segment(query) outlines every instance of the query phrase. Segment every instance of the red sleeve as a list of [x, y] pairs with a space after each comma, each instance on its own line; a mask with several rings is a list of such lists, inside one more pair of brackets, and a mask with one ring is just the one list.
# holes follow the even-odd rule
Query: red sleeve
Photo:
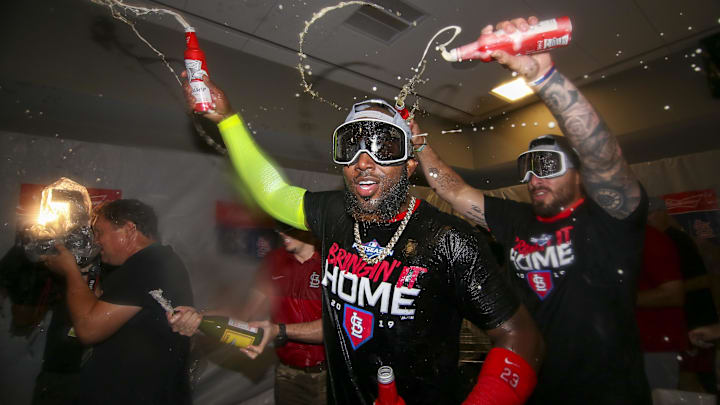
[[641, 288], [653, 288], [670, 281], [681, 280], [683, 279], [680, 267], [679, 256], [674, 242], [664, 233], [650, 226], [647, 226], [643, 259], [643, 273], [641, 279]]

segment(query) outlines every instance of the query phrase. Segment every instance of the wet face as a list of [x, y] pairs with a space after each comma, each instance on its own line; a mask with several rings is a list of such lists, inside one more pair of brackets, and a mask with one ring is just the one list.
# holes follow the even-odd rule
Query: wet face
[[387, 166], [379, 165], [366, 153], [362, 153], [354, 164], [342, 167], [345, 183], [345, 208], [358, 221], [385, 221], [392, 218], [403, 209], [408, 198], [409, 184], [409, 177], [414, 171], [417, 165], [417, 161], [410, 159], [400, 165]]
[[128, 222], [121, 226], [117, 226], [100, 215], [93, 225], [95, 242], [101, 247], [101, 258], [103, 262], [112, 265], [122, 265], [130, 255], [131, 235], [135, 230], [135, 224]]
[[551, 217], [559, 213], [582, 196], [580, 174], [574, 169], [570, 169], [563, 175], [558, 177], [542, 179], [532, 175], [528, 185], [528, 189], [535, 214], [542, 217]]

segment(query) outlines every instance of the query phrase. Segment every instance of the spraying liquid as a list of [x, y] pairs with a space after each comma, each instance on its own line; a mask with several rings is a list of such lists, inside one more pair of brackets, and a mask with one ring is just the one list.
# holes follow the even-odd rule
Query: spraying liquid
[[[323, 8], [319, 11], [314, 13], [312, 19], [305, 22], [304, 30], [299, 35], [299, 54], [300, 60], [297, 67], [300, 73], [301, 79], [301, 85], [306, 93], [310, 94], [315, 99], [328, 104], [339, 111], [344, 109], [333, 101], [323, 98], [317, 91], [312, 89], [312, 85], [307, 82], [306, 76], [306, 72], [309, 68], [304, 65], [304, 60], [308, 57], [303, 51], [304, 40], [311, 26], [319, 19], [323, 17], [328, 13], [347, 6], [354, 5], [367, 5], [385, 11], [389, 11], [377, 4], [364, 1], [349, 1], [345, 2], [341, 2], [333, 6]], [[435, 34], [428, 44], [422, 57], [415, 68], [413, 70], [415, 73], [402, 88], [398, 96], [395, 97], [396, 103], [395, 107], [405, 120], [411, 120], [414, 116], [415, 111], [419, 110], [419, 101], [416, 101], [410, 111], [406, 108], [405, 103], [406, 98], [411, 94], [416, 95], [415, 89], [418, 84], [423, 84], [427, 81], [420, 78], [424, 72], [426, 64], [425, 60], [429, 46], [436, 37], [450, 27], [446, 27]]]
[[491, 34], [482, 36], [476, 41], [448, 51], [446, 50], [447, 43], [437, 47], [446, 61], [453, 62], [459, 62], [465, 60], [480, 60], [484, 62], [489, 62], [493, 60], [491, 55], [494, 51], [501, 50], [514, 55], [539, 53], [568, 45], [571, 39], [572, 25], [568, 17], [561, 17], [542, 21], [535, 25], [531, 26], [529, 30], [524, 32], [518, 30], [508, 35], [502, 30], [495, 31]]
[[[104, 6], [109, 8], [113, 17], [131, 27], [136, 36], [154, 52], [159, 56], [163, 63], [173, 76], [179, 85], [182, 86], [182, 82], [175, 71], [167, 61], [164, 54], [157, 49], [146, 39], [142, 36], [135, 26], [135, 24], [126, 17], [122, 12], [126, 12], [137, 16], [141, 16], [149, 14], [165, 14], [173, 16], [177, 22], [181, 24], [186, 33], [186, 43], [187, 41], [188, 30], [195, 31], [186, 20], [178, 13], [174, 11], [161, 8], [149, 8], [130, 5], [126, 4], [119, 0], [91, 0], [93, 3]], [[199, 123], [197, 117], [193, 117], [193, 123], [197, 132], [204, 140], [207, 144], [223, 155], [227, 154], [227, 150], [209, 136]], [[197, 110], [201, 112], [207, 110]], [[189, 71], [188, 76], [191, 77]], [[207, 74], [206, 67], [205, 74]]]
[[305, 22], [305, 26], [303, 30], [299, 35], [299, 51], [298, 53], [300, 60], [297, 67], [300, 73], [301, 79], [301, 86], [303, 87], [303, 91], [309, 94], [315, 99], [325, 103], [337, 110], [343, 110], [343, 108], [333, 101], [325, 99], [316, 91], [312, 89], [312, 85], [307, 82], [305, 72], [306, 68], [302, 65], [307, 56], [303, 51], [304, 39], [308, 32], [310, 27], [318, 20], [330, 12], [351, 5], [366, 5], [374, 7], [381, 10], [384, 10], [384, 8], [376, 4], [363, 1], [349, 1], [347, 2], [341, 2], [333, 6], [326, 7], [317, 12], [313, 13], [311, 20]]

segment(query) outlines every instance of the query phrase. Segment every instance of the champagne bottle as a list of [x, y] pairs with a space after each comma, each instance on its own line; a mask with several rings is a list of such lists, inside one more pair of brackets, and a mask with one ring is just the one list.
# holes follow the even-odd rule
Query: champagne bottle
[[388, 366], [383, 366], [378, 369], [377, 377], [378, 381], [378, 396], [373, 405], [405, 405], [405, 401], [398, 394], [395, 382], [394, 372], [392, 368]]
[[202, 319], [198, 329], [208, 336], [215, 338], [221, 342], [241, 348], [244, 348], [250, 345], [257, 345], [261, 343], [264, 332], [262, 328], [258, 328], [250, 327], [247, 323], [221, 316], [204, 316]]

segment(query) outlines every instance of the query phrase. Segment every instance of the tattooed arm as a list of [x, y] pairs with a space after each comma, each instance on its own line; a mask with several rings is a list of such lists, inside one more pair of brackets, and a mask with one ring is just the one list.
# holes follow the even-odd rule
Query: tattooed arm
[[[416, 155], [421, 165], [421, 169], [431, 188], [444, 200], [451, 204], [453, 208], [467, 219], [488, 230], [488, 226], [485, 218], [484, 197], [482, 191], [469, 186], [455, 171], [442, 161], [424, 140], [416, 137], [413, 141], [416, 147], [426, 145]], [[420, 132], [417, 124], [413, 121], [410, 126], [414, 135]]]
[[[641, 196], [640, 185], [623, 157], [622, 152], [617, 141], [593, 107], [574, 85], [557, 70], [534, 89], [554, 116], [563, 132], [578, 153], [581, 163], [581, 174], [584, 187], [588, 195], [613, 217], [621, 219], [628, 217], [639, 205]], [[528, 56], [523, 55], [513, 56], [499, 50], [492, 55], [498, 62], [523, 75], [528, 82], [541, 78], [551, 70], [553, 65], [549, 55], [545, 53]], [[537, 24], [537, 18], [531, 16], [527, 21], [523, 19], [502, 22], [495, 27], [511, 33], [517, 30], [527, 31], [529, 24]], [[488, 26], [483, 30], [483, 34], [492, 32], [492, 27]]]

